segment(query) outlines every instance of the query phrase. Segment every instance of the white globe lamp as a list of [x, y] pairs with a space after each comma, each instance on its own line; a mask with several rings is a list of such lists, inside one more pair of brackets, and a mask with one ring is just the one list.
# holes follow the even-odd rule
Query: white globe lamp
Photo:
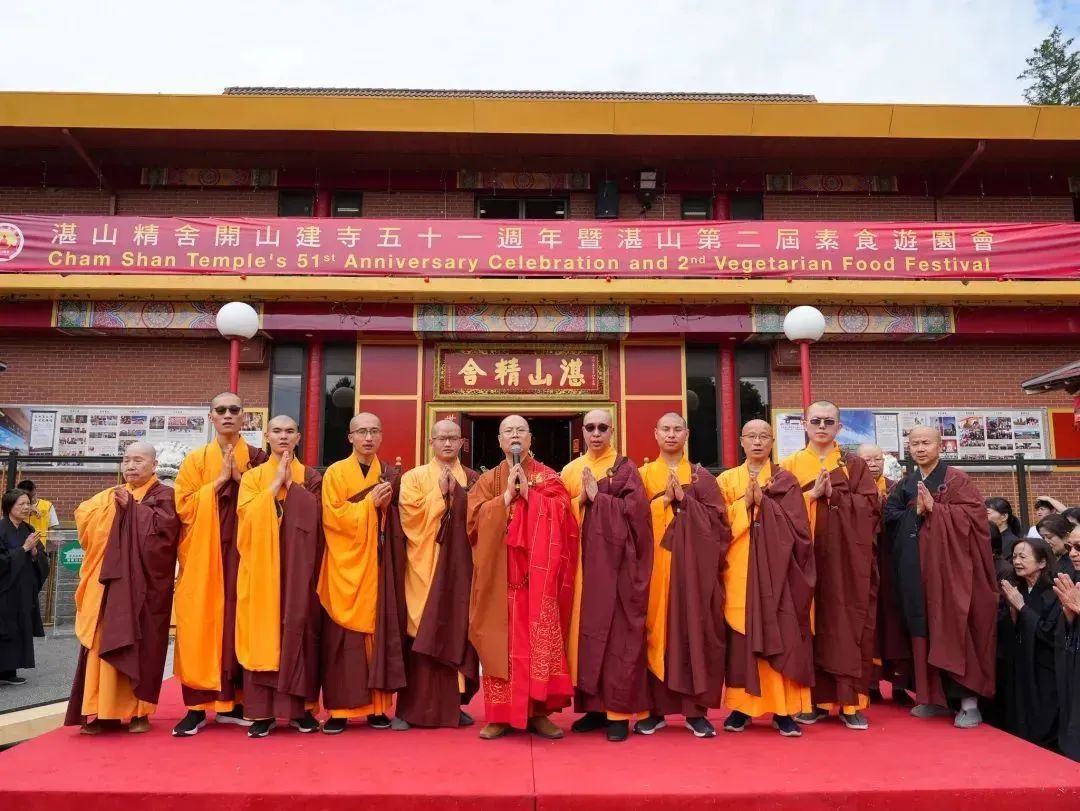
[[216, 316], [216, 326], [220, 334], [230, 340], [229, 392], [238, 393], [240, 347], [241, 341], [253, 338], [261, 326], [258, 312], [247, 303], [235, 301], [222, 305]]
[[804, 411], [812, 403], [810, 369], [810, 344], [819, 340], [824, 335], [826, 323], [824, 315], [816, 308], [807, 304], [791, 309], [786, 315], [783, 322], [783, 330], [786, 337], [800, 347], [800, 365], [803, 407]]

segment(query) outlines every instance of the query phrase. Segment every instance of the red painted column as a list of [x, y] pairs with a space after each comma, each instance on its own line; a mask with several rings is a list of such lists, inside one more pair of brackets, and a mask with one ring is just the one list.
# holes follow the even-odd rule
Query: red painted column
[[735, 361], [735, 348], [729, 340], [719, 347], [719, 361], [720, 365], [719, 376], [720, 390], [721, 426], [720, 430], [722, 442], [721, 453], [721, 464], [726, 468], [735, 467], [738, 463], [738, 449], [737, 438], [739, 434], [739, 427], [737, 423], [738, 395]]
[[804, 413], [812, 402], [810, 360], [810, 342], [806, 341], [799, 341], [800, 355], [800, 364], [802, 391], [802, 402]]
[[730, 220], [730, 202], [727, 194], [716, 194], [713, 199], [713, 219], [718, 220]]
[[315, 338], [309, 342], [306, 375], [306, 389], [304, 410], [303, 443], [303, 462], [309, 466], [316, 467], [320, 465], [319, 454], [323, 408], [322, 398], [323, 386], [323, 343], [321, 339]]
[[318, 218], [327, 218], [331, 216], [331, 190], [320, 189], [316, 190], [314, 209], [314, 216]]
[[238, 336], [230, 338], [229, 379], [229, 391], [235, 394], [239, 395], [239, 366], [241, 350], [241, 340]]

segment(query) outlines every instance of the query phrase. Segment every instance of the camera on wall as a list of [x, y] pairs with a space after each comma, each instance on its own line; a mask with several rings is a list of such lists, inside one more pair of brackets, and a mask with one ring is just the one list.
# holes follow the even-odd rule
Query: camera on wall
[[2, 373], [6, 371], [8, 367], [7, 363], [3, 361], [0, 361], [0, 373]]

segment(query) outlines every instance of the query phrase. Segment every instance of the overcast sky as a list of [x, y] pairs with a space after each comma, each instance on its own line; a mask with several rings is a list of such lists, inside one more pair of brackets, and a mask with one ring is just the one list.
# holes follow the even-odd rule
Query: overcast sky
[[616, 90], [809, 93], [824, 101], [882, 102], [1021, 103], [1023, 61], [1058, 22], [1070, 37], [1080, 32], [1080, 0], [748, 0], [535, 0], [531, 2], [462, 0], [112, 0], [19, 0], [5, 5], [0, 53], [0, 90], [50, 90], [217, 93], [229, 85], [333, 86], [420, 88]]

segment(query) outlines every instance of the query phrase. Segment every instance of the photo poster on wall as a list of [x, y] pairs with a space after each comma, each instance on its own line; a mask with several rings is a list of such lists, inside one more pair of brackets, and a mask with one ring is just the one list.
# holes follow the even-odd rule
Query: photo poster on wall
[[121, 456], [128, 445], [139, 440], [158, 445], [167, 442], [176, 443], [188, 451], [207, 443], [211, 429], [205, 407], [75, 406], [42, 405], [38, 406], [0, 406], [0, 453], [14, 451], [29, 456], [69, 456], [71, 461], [22, 463], [26, 469], [58, 468], [85, 470], [115, 470], [115, 464], [79, 462], [80, 457]]
[[241, 429], [241, 436], [250, 447], [264, 449], [266, 448], [266, 441], [265, 432], [268, 419], [268, 408], [245, 408], [243, 421]]
[[[837, 442], [845, 452], [855, 452], [859, 445], [867, 442], [876, 444], [899, 460], [907, 457], [907, 437], [915, 426], [935, 426], [942, 434], [942, 458], [949, 461], [1010, 459], [1019, 454], [1029, 458], [1049, 458], [1050, 450], [1045, 409], [1011, 410], [985, 409], [912, 409], [866, 408], [867, 409], [840, 409], [841, 430]], [[805, 443], [801, 411], [796, 409], [773, 409], [773, 419], [777, 458], [781, 459], [801, 449]], [[1009, 468], [980, 467], [981, 470], [1005, 470]]]

